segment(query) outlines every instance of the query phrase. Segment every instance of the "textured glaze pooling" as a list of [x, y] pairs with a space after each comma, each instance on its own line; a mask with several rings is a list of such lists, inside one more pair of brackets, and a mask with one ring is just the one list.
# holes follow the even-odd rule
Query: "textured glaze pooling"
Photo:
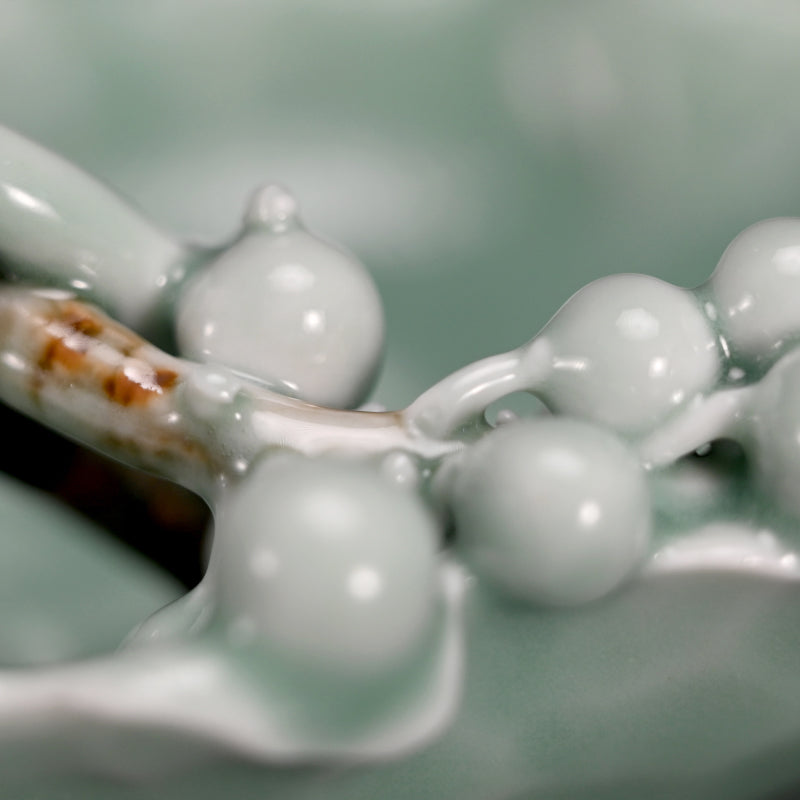
[[60, 290], [40, 290], [6, 286], [0, 290], [0, 332], [4, 346], [0, 362], [3, 386], [0, 393], [12, 405], [117, 458], [160, 473], [208, 496], [218, 484], [244, 474], [252, 461], [275, 448], [288, 448], [314, 455], [330, 452], [377, 454], [406, 451], [423, 458], [440, 457], [459, 448], [459, 443], [416, 438], [407, 433], [400, 414], [331, 410], [282, 395], [221, 368], [213, 368], [169, 356], [93, 307]]
[[98, 311], [60, 290], [29, 290], [5, 287], [0, 297], [0, 325], [5, 346], [0, 363], [5, 399], [14, 406], [83, 441], [139, 467], [161, 471], [173, 479], [189, 484], [196, 490], [207, 487], [207, 480], [199, 476], [220, 471], [220, 459], [186, 426], [176, 427], [175, 393], [184, 372], [183, 365]]
[[[38, 751], [37, 773], [76, 770], [141, 779], [200, 765], [209, 755], [278, 766], [395, 761], [373, 773], [394, 776], [383, 793], [392, 798], [413, 774], [435, 775], [444, 797], [528, 796], [570, 783], [565, 764], [581, 763], [579, 786], [608, 786], [611, 774], [623, 785], [633, 754], [640, 774], [657, 776], [684, 768], [702, 784], [740, 755], [755, 759], [771, 741], [800, 741], [794, 697], [769, 679], [759, 694], [763, 716], [735, 686], [771, 672], [771, 659], [792, 657], [776, 643], [797, 626], [799, 449], [790, 432], [800, 425], [797, 304], [791, 295], [797, 220], [766, 221], [736, 239], [707, 284], [689, 291], [640, 274], [606, 277], [581, 290], [527, 346], [467, 366], [438, 383], [402, 412], [355, 412], [317, 406], [265, 388], [265, 380], [289, 393], [299, 385], [285, 367], [264, 372], [235, 358], [253, 344], [235, 309], [257, 275], [299, 294], [344, 255], [298, 233], [295, 202], [283, 191], [266, 188], [250, 203], [242, 236], [228, 248], [186, 262], [191, 278], [170, 266], [183, 346], [206, 365], [168, 355], [68, 292], [7, 286], [0, 293], [0, 395], [5, 401], [104, 452], [187, 485], [211, 503], [217, 522], [208, 572], [196, 590], [139, 625], [120, 652], [99, 660], [26, 673], [0, 673], [0, 737], [12, 747]], [[365, 349], [355, 354], [360, 378], [339, 366], [327, 387], [344, 404], [362, 392], [383, 334], [370, 299]], [[302, 349], [307, 334], [319, 354], [347, 349], [320, 309], [328, 291], [296, 307], [304, 332], [289, 341]], [[517, 390], [535, 393], [550, 411], [523, 421], [501, 413], [496, 427], [485, 421], [487, 406]], [[17, 275], [70, 287], [69, 258], [39, 273], [8, 248]], [[250, 260], [249, 247], [301, 253], [304, 270]], [[729, 656], [733, 671], [694, 675], [694, 655], [704, 649]], [[758, 639], [742, 644], [726, 624], [732, 612], [759, 616]], [[334, 790], [341, 797], [369, 796], [371, 767]], [[332, 306], [360, 314], [363, 296], [333, 291]], [[113, 297], [120, 286], [100, 272], [88, 295]], [[653, 653], [652, 619], [658, 619], [669, 645]], [[0, 765], [23, 778], [27, 766], [0, 751]], [[275, 365], [290, 351], [270, 339], [263, 349]], [[170, 731], [165, 747], [142, 749], [152, 731]], [[286, 774], [275, 768], [264, 785], [280, 786]], [[695, 734], [693, 708], [703, 721]], [[109, 300], [112, 317], [125, 314]]]

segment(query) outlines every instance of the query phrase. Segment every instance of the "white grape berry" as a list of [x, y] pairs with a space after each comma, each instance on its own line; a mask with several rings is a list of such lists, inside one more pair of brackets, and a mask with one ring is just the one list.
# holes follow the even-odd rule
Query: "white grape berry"
[[256, 194], [247, 213], [245, 234], [193, 277], [181, 292], [176, 309], [176, 333], [180, 354], [199, 361], [217, 363], [271, 383], [309, 402], [339, 408], [357, 406], [368, 395], [381, 361], [384, 339], [384, 320], [381, 299], [368, 271], [352, 256], [310, 234], [298, 223], [293, 197], [277, 187], [266, 187]]
[[430, 512], [413, 492], [390, 483], [363, 463], [325, 459], [311, 459], [288, 453], [268, 457], [222, 502], [217, 515], [213, 556], [209, 572], [223, 614], [237, 630], [246, 630], [295, 658], [349, 673], [363, 674], [396, 666], [421, 642], [436, 615], [439, 532]]
[[601, 278], [581, 289], [560, 309], [537, 338], [545, 338], [552, 349], [552, 369], [537, 393], [554, 412], [594, 420], [621, 432], [636, 434], [651, 430], [677, 409], [699, 394], [709, 391], [717, 382], [721, 367], [717, 338], [699, 303], [691, 292], [646, 275], [623, 274]]
[[787, 350], [787, 346], [800, 339], [800, 218], [777, 218], [763, 221], [749, 227], [737, 236], [726, 249], [707, 285], [711, 302], [715, 308], [721, 329], [735, 361], [741, 360], [745, 365], [763, 370], [773, 363]]
[[641, 465], [617, 437], [610, 432], [578, 420], [544, 418], [510, 423], [496, 429], [467, 451], [454, 480], [452, 492], [456, 545], [479, 575], [514, 598], [534, 603], [572, 605], [597, 599], [616, 588], [641, 560], [650, 537], [651, 509], [648, 489]]

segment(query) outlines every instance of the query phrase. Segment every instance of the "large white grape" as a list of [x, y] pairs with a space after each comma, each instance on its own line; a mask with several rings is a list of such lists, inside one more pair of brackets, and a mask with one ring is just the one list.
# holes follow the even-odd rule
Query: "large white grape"
[[369, 274], [356, 258], [308, 233], [298, 222], [293, 198], [278, 187], [266, 187], [252, 199], [243, 237], [201, 270], [181, 291], [176, 310], [176, 332], [180, 354], [199, 361], [214, 362], [267, 381], [310, 402], [331, 407], [355, 407], [367, 396], [380, 365], [384, 340], [384, 320], [381, 299]]
[[222, 501], [217, 515], [214, 547], [209, 575], [223, 615], [238, 635], [262, 638], [294, 658], [356, 674], [389, 668], [400, 662], [418, 645], [436, 616], [439, 530], [428, 510], [414, 493], [387, 481], [367, 465], [351, 461], [307, 458], [291, 454], [278, 454], [259, 463], [238, 488]]
[[791, 343], [796, 343], [800, 337], [800, 218], [777, 218], [763, 221], [749, 227], [736, 237], [723, 254], [707, 285], [711, 301], [716, 309], [720, 326], [734, 358], [762, 370], [777, 360]]
[[583, 421], [552, 418], [512, 422], [491, 432], [466, 453], [454, 482], [452, 502], [456, 525], [456, 544], [478, 574], [511, 596], [528, 602], [569, 605], [595, 600], [614, 589], [640, 563], [650, 537], [651, 513], [649, 494], [642, 468], [627, 447], [613, 434]]
[[601, 278], [578, 291], [556, 314], [536, 340], [545, 339], [552, 352], [552, 370], [536, 393], [556, 412], [598, 421], [619, 431], [634, 434], [651, 430], [673, 412], [699, 394], [709, 391], [716, 384], [721, 369], [717, 338], [700, 304], [691, 292], [646, 275], [623, 274]]

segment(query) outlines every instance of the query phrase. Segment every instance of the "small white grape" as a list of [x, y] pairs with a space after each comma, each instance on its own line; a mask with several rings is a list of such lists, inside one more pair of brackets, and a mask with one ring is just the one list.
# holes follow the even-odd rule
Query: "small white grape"
[[360, 675], [396, 666], [419, 644], [434, 619], [438, 582], [438, 529], [431, 514], [416, 495], [387, 481], [365, 464], [329, 459], [311, 459], [286, 453], [264, 459], [222, 503], [217, 514], [214, 549], [209, 573], [224, 616], [239, 624], [245, 621], [253, 639], [262, 638], [297, 659]]
[[741, 359], [745, 365], [765, 369], [786, 352], [787, 346], [800, 338], [800, 218], [777, 218], [763, 221], [749, 227], [737, 236], [726, 249], [707, 285], [711, 301], [716, 309], [720, 326], [735, 361]]
[[310, 234], [298, 223], [291, 194], [267, 186], [255, 195], [247, 214], [244, 235], [191, 278], [179, 296], [176, 311], [176, 333], [180, 354], [199, 361], [216, 363], [269, 382], [311, 402], [332, 407], [356, 407], [369, 392], [381, 362], [384, 339], [384, 321], [381, 299], [368, 271], [355, 258]]
[[622, 432], [635, 434], [651, 430], [668, 416], [700, 393], [705, 393], [715, 385], [721, 370], [717, 338], [698, 301], [691, 292], [646, 275], [623, 274], [601, 278], [578, 291], [556, 314], [541, 333], [552, 348], [552, 368], [538, 393], [553, 411], [596, 421]]
[[594, 600], [613, 590], [639, 563], [649, 540], [651, 520], [650, 498], [643, 471], [632, 454], [614, 434], [585, 422], [566, 419], [544, 418], [510, 423], [492, 431], [466, 453], [454, 480], [452, 496], [457, 546], [478, 574], [516, 599], [537, 603], [571, 605]]

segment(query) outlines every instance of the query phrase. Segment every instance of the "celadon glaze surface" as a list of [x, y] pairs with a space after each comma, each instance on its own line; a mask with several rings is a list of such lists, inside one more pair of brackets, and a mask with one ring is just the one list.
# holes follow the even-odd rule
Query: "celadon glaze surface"
[[[206, 578], [193, 591], [140, 622], [117, 652], [62, 652], [40, 660], [60, 662], [30, 670], [11, 637], [8, 671], [0, 672], [0, 765], [9, 796], [214, 797], [222, 793], [354, 798], [429, 798], [756, 797], [800, 781], [796, 646], [800, 568], [796, 492], [800, 458], [796, 437], [800, 319], [795, 304], [800, 218], [756, 223], [733, 241], [706, 283], [691, 291], [645, 275], [617, 274], [591, 283], [569, 300], [528, 344], [458, 369], [400, 411], [352, 411], [310, 404], [302, 383], [281, 370], [277, 338], [252, 351], [246, 368], [234, 360], [253, 336], [247, 314], [231, 315], [237, 297], [281, 310], [285, 292], [297, 326], [282, 327], [289, 349], [316, 338], [301, 374], [313, 379], [314, 353], [339, 351], [342, 336], [375, 337], [371, 347], [350, 350], [341, 376], [353, 406], [382, 346], [383, 324], [362, 266], [331, 246], [295, 240], [295, 203], [283, 189], [260, 190], [249, 207], [245, 224], [267, 225], [264, 260], [241, 259], [241, 238], [191, 261], [190, 278], [163, 282], [145, 303], [137, 327], [164, 329], [176, 308], [178, 356], [169, 354], [115, 319], [119, 264], [86, 246], [82, 258], [95, 264], [92, 285], [78, 288], [65, 239], [85, 240], [86, 228], [52, 226], [61, 216], [55, 198], [42, 218], [40, 197], [50, 179], [72, 181], [82, 199], [106, 191], [88, 177], [8, 132], [15, 168], [1, 177], [6, 194], [37, 246], [0, 245], [7, 281], [0, 291], [0, 396], [6, 403], [106, 454], [180, 483], [206, 498], [217, 520]], [[504, 412], [490, 425], [488, 407], [519, 391], [538, 396], [545, 409], [523, 420]], [[114, 246], [132, 253], [153, 227], [120, 204], [119, 213], [139, 220]], [[353, 292], [326, 291], [328, 266], [353, 276]], [[226, 328], [220, 348], [205, 324]], [[341, 312], [344, 328], [317, 324]], [[147, 271], [125, 280], [150, 285]], [[356, 326], [365, 303], [367, 328]]]
[[[755, 220], [796, 216], [800, 207], [800, 26], [794, 3], [756, 4], [740, 0], [682, 3], [511, 0], [341, 2], [276, 0], [110, 4], [33, 0], [0, 8], [0, 120], [112, 185], [147, 211], [170, 241], [230, 242], [237, 234], [247, 196], [263, 181], [279, 181], [296, 193], [309, 227], [353, 249], [380, 289], [388, 327], [384, 365], [372, 399], [390, 408], [404, 408], [452, 369], [524, 343], [579, 288], [611, 273], [645, 273], [678, 286], [694, 286], [705, 280], [728, 243]], [[16, 798], [210, 797], [406, 797], [427, 796], [762, 798], [794, 793], [796, 634], [791, 585], [723, 575], [724, 589], [698, 573], [678, 580], [639, 573], [623, 590], [571, 611], [500, 615], [473, 590], [464, 615], [468, 659], [459, 725], [415, 754], [387, 764], [272, 770], [250, 763], [221, 764], [213, 759], [149, 783], [29, 769], [7, 746], [4, 794]], [[150, 607], [147, 568], [129, 571], [91, 544], [67, 591], [74, 604], [51, 595], [69, 528], [39, 548], [25, 526], [16, 542], [14, 610], [37, 604], [69, 637], [49, 661], [111, 651]], [[652, 473], [656, 537], [700, 524], [727, 563], [737, 563], [766, 496], [752, 481], [741, 446], [719, 441], [710, 453]], [[795, 534], [777, 515], [750, 561], [779, 560]], [[131, 605], [128, 592], [96, 591], [100, 578], [114, 574], [146, 598]], [[660, 563], [698, 564], [699, 543], [663, 552]], [[724, 427], [730, 395], [722, 394], [705, 412]], [[392, 453], [385, 469], [413, 481], [407, 459]], [[30, 453], [31, 444], [10, 435], [4, 438], [5, 454]], [[498, 402], [530, 413], [529, 395], [516, 394]], [[150, 730], [134, 752], [160, 748], [163, 740]], [[88, 608], [109, 614], [97, 640]], [[518, 726], [522, 697], [539, 716]], [[28, 744], [20, 751], [29, 759], [53, 751]], [[41, 505], [25, 493], [26, 515], [33, 518]], [[668, 442], [650, 442], [669, 464]], [[692, 445], [696, 423], [678, 430]], [[15, 666], [36, 661], [30, 648]], [[153, 609], [172, 596], [155, 593]], [[98, 734], [92, 748], [114, 739]]]

